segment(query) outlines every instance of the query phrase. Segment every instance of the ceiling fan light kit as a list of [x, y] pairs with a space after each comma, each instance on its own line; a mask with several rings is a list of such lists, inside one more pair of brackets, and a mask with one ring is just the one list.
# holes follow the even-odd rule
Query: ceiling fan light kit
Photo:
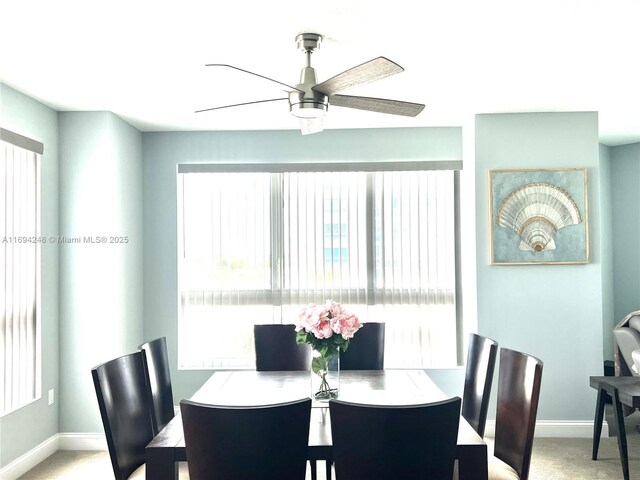
[[299, 118], [302, 135], [323, 131], [323, 119], [331, 105], [383, 113], [414, 117], [424, 109], [424, 104], [368, 97], [340, 95], [338, 92], [387, 77], [403, 71], [402, 67], [384, 57], [379, 57], [345, 71], [323, 82], [318, 85], [315, 71], [311, 66], [311, 55], [322, 43], [322, 36], [314, 33], [303, 33], [296, 36], [296, 46], [305, 54], [305, 65], [302, 70], [299, 83], [294, 86], [289, 85], [253, 72], [229, 65], [221, 64], [208, 64], [207, 66], [230, 68], [268, 80], [287, 88], [288, 97], [260, 100], [199, 110], [196, 113], [238, 106], [282, 100], [288, 100], [291, 114]]

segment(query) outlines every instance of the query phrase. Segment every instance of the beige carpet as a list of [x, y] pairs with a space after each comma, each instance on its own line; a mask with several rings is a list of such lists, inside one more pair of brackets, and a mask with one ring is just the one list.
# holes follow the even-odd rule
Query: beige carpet
[[[616, 437], [602, 438], [598, 461], [591, 461], [591, 438], [535, 438], [530, 475], [530, 480], [606, 480], [623, 479]], [[105, 451], [58, 451], [19, 479], [24, 480], [114, 480], [108, 455]], [[640, 480], [640, 435], [635, 428], [635, 424], [640, 424], [640, 417], [635, 414], [627, 419], [627, 432], [631, 479]], [[186, 465], [181, 463], [180, 480], [188, 480]], [[324, 465], [320, 461], [318, 465], [319, 480], [325, 480]], [[307, 471], [307, 480], [311, 476]]]
[[[602, 438], [597, 461], [591, 461], [592, 439], [544, 438], [535, 440], [530, 473], [530, 480], [610, 480], [623, 478], [621, 465], [616, 438]], [[629, 432], [628, 441], [630, 473], [631, 479], [640, 479], [640, 435], [633, 435]]]
[[[19, 478], [19, 480], [114, 480], [114, 475], [109, 456], [107, 451], [72, 451], [60, 450], [32, 469]], [[186, 464], [180, 464], [180, 480], [189, 480]]]
[[[597, 461], [591, 460], [592, 444], [592, 438], [535, 438], [530, 473], [530, 480], [611, 480], [623, 478], [617, 440], [616, 436], [601, 438]], [[636, 411], [625, 419], [630, 475], [631, 480], [640, 480], [640, 433], [636, 426], [640, 424], [640, 412]], [[611, 406], [607, 405], [605, 416], [612, 436], [617, 434]]]
[[[537, 438], [534, 443], [530, 480], [610, 480], [622, 478], [622, 472], [615, 438], [602, 438], [599, 459], [595, 462], [591, 460], [591, 439], [545, 438]], [[114, 480], [107, 452], [67, 451], [59, 451], [20, 478], [22, 480]], [[631, 479], [640, 480], [640, 434], [629, 432], [629, 444]], [[185, 465], [181, 465], [180, 480], [188, 480], [188, 475]], [[318, 466], [320, 480], [325, 480], [324, 466], [321, 462]], [[306, 479], [311, 479], [309, 473]]]

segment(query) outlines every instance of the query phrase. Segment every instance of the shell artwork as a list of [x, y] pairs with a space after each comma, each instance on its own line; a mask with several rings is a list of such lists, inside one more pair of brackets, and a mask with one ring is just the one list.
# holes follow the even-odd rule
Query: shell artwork
[[560, 187], [547, 183], [528, 183], [512, 191], [503, 201], [498, 209], [497, 222], [499, 226], [515, 231], [521, 238], [519, 249], [523, 251], [530, 251], [539, 252], [556, 249], [554, 238], [555, 233], [560, 229], [567, 226], [579, 224], [582, 222], [582, 216], [575, 202], [569, 193]]

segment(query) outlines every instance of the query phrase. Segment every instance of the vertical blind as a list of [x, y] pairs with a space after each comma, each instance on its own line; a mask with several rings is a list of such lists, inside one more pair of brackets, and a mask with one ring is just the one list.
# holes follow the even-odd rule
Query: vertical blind
[[456, 364], [457, 335], [455, 297], [454, 172], [449, 170], [436, 171], [381, 171], [218, 173], [179, 173], [180, 224], [179, 287], [179, 363], [182, 368], [250, 368], [254, 367], [252, 328], [255, 323], [293, 323], [301, 307], [309, 303], [324, 303], [328, 298], [346, 305], [364, 321], [386, 321], [386, 341], [385, 364], [390, 367], [420, 367]]
[[40, 396], [40, 242], [40, 154], [0, 140], [0, 154], [2, 161], [0, 168], [0, 211], [4, 218], [0, 223], [2, 246], [0, 257], [0, 291], [2, 319], [0, 326], [0, 343], [2, 350], [0, 357], [0, 370], [2, 374], [2, 391], [0, 397], [0, 414], [5, 414], [21, 407]]
[[282, 249], [276, 252], [281, 258], [283, 281], [281, 290], [283, 305], [301, 306], [310, 303], [323, 303], [328, 299], [350, 304], [366, 304], [368, 295], [367, 288], [367, 237], [366, 233], [367, 191], [367, 175], [361, 172], [305, 172], [305, 173], [283, 173], [282, 186], [283, 222]]
[[254, 323], [272, 323], [274, 313], [271, 308], [274, 296], [271, 264], [272, 252], [271, 228], [272, 204], [272, 179], [269, 173], [214, 173], [180, 175], [179, 189], [182, 193], [178, 214], [180, 231], [179, 276], [180, 289], [179, 362], [181, 367], [196, 368], [213, 368], [250, 367], [253, 348], [252, 331]]

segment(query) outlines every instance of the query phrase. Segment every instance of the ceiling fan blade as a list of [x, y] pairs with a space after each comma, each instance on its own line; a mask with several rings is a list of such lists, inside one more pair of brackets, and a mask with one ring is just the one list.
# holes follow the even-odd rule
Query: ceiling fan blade
[[324, 130], [324, 126], [323, 117], [318, 117], [314, 118], [300, 118], [300, 126], [302, 135], [307, 135], [320, 132]]
[[356, 86], [374, 81], [402, 72], [404, 69], [400, 66], [384, 57], [379, 57], [345, 71], [313, 87], [312, 89], [326, 95], [331, 96], [339, 92]]
[[222, 106], [203, 109], [195, 111], [195, 113], [199, 113], [209, 111], [227, 108], [238, 106], [254, 104], [270, 102], [284, 100], [288, 100], [288, 97], [284, 97], [282, 98], [268, 99], [241, 103], [226, 105]]
[[358, 109], [383, 113], [414, 117], [416, 116], [424, 109], [425, 105], [421, 104], [395, 100], [356, 96], [338, 95], [334, 95], [329, 98], [329, 106], [338, 106]]
[[305, 92], [297, 88], [265, 76], [246, 70], [241, 68], [226, 64], [207, 64], [204, 66], [211, 67], [222, 67], [234, 69], [240, 71], [244, 73], [250, 74], [276, 83], [285, 87], [291, 91], [297, 91], [303, 93]]

